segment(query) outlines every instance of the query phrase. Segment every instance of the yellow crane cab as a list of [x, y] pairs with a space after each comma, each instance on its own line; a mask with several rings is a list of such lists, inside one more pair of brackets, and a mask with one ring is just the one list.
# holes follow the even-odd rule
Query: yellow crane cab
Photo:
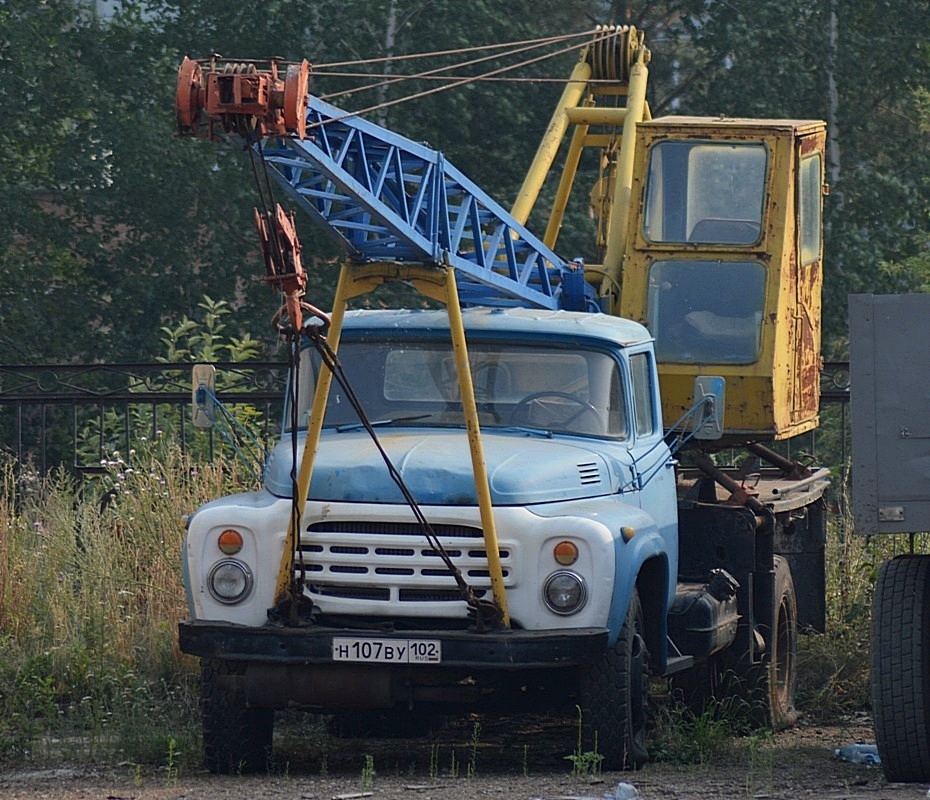
[[724, 442], [787, 438], [814, 428], [818, 425], [822, 264], [822, 204], [826, 127], [822, 121], [712, 118], [666, 116], [638, 123], [630, 207], [617, 314], [646, 324], [655, 338], [665, 421], [673, 422], [694, 404], [695, 376], [716, 375], [726, 380]]

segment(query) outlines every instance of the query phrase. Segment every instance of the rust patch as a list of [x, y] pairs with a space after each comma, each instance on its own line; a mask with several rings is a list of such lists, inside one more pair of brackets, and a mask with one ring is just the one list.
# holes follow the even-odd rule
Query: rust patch
[[798, 358], [799, 394], [797, 405], [801, 418], [805, 419], [818, 412], [820, 392], [820, 377], [822, 357], [819, 351], [821, 268], [820, 262], [814, 262], [800, 270], [798, 292], [798, 344], [797, 348]]

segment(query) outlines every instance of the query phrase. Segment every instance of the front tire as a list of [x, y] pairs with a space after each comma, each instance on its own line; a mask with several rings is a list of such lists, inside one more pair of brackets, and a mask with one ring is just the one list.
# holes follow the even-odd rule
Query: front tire
[[209, 772], [221, 774], [242, 774], [268, 771], [271, 756], [274, 713], [272, 709], [248, 708], [241, 693], [232, 688], [234, 676], [243, 674], [245, 664], [215, 659], [201, 659], [201, 702], [204, 762]]
[[637, 769], [648, 761], [647, 738], [648, 704], [648, 650], [643, 636], [644, 620], [638, 593], [634, 590], [623, 627], [615, 644], [599, 661], [589, 666], [582, 672], [580, 685], [582, 741], [585, 752], [596, 752], [603, 756], [602, 767], [606, 769]]
[[873, 722], [883, 770], [887, 779], [896, 782], [925, 782], [930, 780], [930, 555], [901, 556], [885, 563], [880, 568], [873, 601], [871, 629], [871, 683]]

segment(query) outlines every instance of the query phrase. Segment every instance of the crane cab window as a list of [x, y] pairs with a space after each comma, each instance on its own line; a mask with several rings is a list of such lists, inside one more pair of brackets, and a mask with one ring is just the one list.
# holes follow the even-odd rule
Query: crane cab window
[[725, 245], [749, 245], [757, 243], [761, 237], [766, 178], [767, 150], [762, 143], [744, 144], [714, 142], [662, 141], [652, 147], [649, 158], [643, 234], [653, 243]]
[[655, 338], [658, 362], [729, 364], [754, 363], [759, 355], [765, 292], [765, 268], [760, 261], [712, 261], [668, 260], [654, 262], [650, 268], [647, 302], [647, 326]]
[[798, 205], [801, 258], [802, 266], [820, 260], [822, 232], [821, 218], [822, 214], [823, 175], [822, 158], [818, 152], [801, 160], [798, 187]]
[[655, 422], [654, 390], [652, 361], [647, 353], [639, 353], [630, 356], [630, 368], [634, 408], [633, 412], [636, 436], [641, 437], [648, 437], [656, 430]]

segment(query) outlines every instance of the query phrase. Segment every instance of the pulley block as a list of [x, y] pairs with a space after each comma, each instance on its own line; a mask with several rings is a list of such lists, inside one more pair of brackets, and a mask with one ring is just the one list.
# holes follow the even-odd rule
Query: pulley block
[[645, 47], [643, 33], [632, 26], [599, 26], [593, 42], [588, 50], [587, 58], [592, 70], [591, 79], [625, 83], [629, 81], [631, 67], [636, 61], [641, 50], [644, 64], [650, 60], [650, 53]]
[[293, 134], [301, 139], [305, 137], [310, 67], [306, 59], [298, 64], [285, 64], [276, 60], [219, 63], [216, 57], [198, 60], [185, 57], [178, 71], [176, 102], [178, 135], [215, 138], [219, 129], [251, 140], [271, 135]]

